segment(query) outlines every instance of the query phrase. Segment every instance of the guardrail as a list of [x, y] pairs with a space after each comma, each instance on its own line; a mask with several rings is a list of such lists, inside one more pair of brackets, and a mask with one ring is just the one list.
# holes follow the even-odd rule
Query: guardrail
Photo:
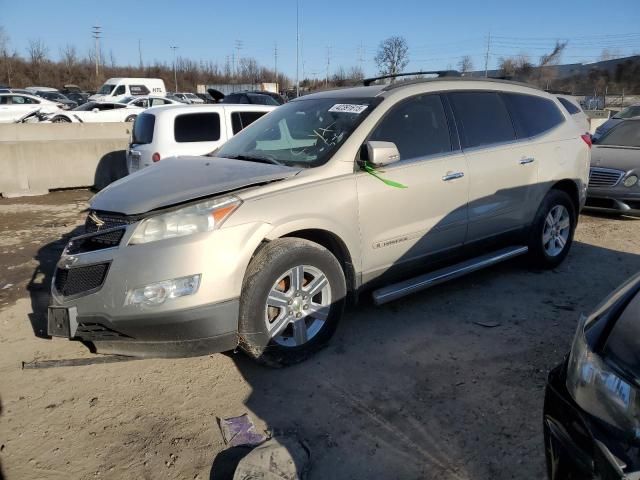
[[132, 123], [77, 123], [57, 124], [35, 123], [33, 124], [0, 124], [0, 195], [6, 197], [45, 194], [51, 189], [89, 187], [102, 188], [126, 174], [126, 161], [125, 154], [129, 139]]

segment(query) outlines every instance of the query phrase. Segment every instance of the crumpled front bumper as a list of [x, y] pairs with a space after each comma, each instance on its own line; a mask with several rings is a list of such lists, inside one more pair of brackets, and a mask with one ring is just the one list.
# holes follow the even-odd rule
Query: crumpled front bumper
[[[230, 350], [237, 346], [239, 299], [244, 272], [254, 250], [264, 235], [264, 227], [259, 224], [248, 224], [140, 245], [127, 245], [137, 223], [120, 227], [125, 231], [117, 245], [76, 254], [67, 247], [59, 260], [52, 284], [51, 307], [65, 307], [70, 313], [69, 338], [83, 342], [98, 353], [112, 353], [140, 356], [156, 356], [173, 357], [198, 355]], [[152, 283], [199, 274], [202, 278], [195, 294], [167, 300], [158, 306], [128, 305], [126, 299], [129, 291]], [[86, 286], [87, 290], [76, 292]]]

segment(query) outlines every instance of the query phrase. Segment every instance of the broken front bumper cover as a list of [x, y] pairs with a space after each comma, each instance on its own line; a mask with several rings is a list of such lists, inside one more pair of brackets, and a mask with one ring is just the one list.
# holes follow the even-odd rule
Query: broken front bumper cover
[[74, 307], [68, 308], [67, 325], [60, 318], [61, 306], [50, 306], [49, 325], [49, 335], [60, 336], [83, 342], [93, 353], [115, 354], [145, 357], [178, 357], [195, 356], [226, 351], [234, 349], [238, 345], [237, 323], [239, 303], [237, 299], [163, 314], [154, 312], [125, 318], [119, 318], [116, 322], [104, 315], [79, 315]]

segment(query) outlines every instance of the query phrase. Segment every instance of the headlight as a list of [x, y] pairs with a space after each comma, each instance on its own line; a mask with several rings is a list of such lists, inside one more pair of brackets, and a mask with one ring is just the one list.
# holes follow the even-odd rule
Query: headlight
[[190, 235], [195, 233], [212, 231], [221, 225], [242, 202], [236, 197], [229, 196], [206, 201], [166, 213], [150, 217], [139, 223], [128, 244], [134, 245], [147, 243], [165, 239]]
[[582, 318], [577, 331], [569, 359], [566, 382], [568, 390], [577, 404], [586, 411], [623, 432], [633, 432], [636, 440], [640, 440], [640, 395], [637, 387], [623, 378], [604, 362], [599, 355], [591, 351], [587, 342], [584, 330], [586, 316]]
[[130, 290], [126, 295], [125, 305], [144, 305], [148, 306], [159, 305], [163, 303], [167, 300], [195, 294], [199, 288], [201, 275], [197, 274], [192, 276], [184, 277], [158, 282], [134, 289]]
[[638, 181], [638, 177], [635, 175], [629, 175], [623, 182], [624, 186], [627, 187], [631, 187], [635, 185]]

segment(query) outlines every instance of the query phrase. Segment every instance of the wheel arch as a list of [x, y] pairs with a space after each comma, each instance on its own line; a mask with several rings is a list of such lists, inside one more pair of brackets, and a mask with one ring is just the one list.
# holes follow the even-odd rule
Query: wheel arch
[[574, 206], [574, 212], [577, 218], [580, 210], [580, 205], [579, 190], [578, 186], [575, 181], [569, 179], [565, 179], [552, 184], [551, 189], [563, 191], [569, 195], [571, 199]]

